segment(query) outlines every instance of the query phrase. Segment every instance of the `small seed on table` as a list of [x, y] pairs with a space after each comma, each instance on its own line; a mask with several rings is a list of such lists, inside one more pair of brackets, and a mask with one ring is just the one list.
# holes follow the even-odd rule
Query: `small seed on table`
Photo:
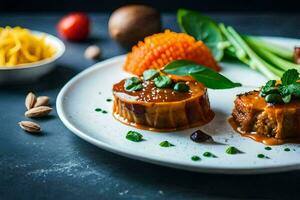
[[89, 46], [85, 51], [84, 54], [85, 58], [89, 59], [93, 60], [91, 59], [96, 59], [100, 58], [101, 54], [101, 50], [98, 46], [94, 45]]
[[47, 106], [39, 106], [41, 107], [36, 107], [29, 110], [25, 112], [25, 116], [28, 117], [42, 117], [48, 115], [52, 110], [52, 108]]
[[37, 133], [41, 132], [41, 128], [40, 125], [39, 125], [36, 123], [29, 121], [21, 121], [20, 123], [19, 121], [19, 126], [24, 130], [30, 133]]
[[29, 92], [26, 97], [25, 100], [25, 105], [27, 109], [28, 110], [34, 107], [34, 106], [36, 102], [36, 97], [34, 93], [30, 92]]
[[47, 96], [39, 96], [39, 98], [38, 96], [34, 105], [34, 107], [47, 106], [49, 105], [50, 98]]

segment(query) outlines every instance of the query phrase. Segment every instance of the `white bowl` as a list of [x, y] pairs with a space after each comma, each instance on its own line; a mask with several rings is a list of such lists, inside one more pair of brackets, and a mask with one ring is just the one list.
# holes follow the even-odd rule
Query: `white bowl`
[[54, 36], [49, 34], [37, 31], [32, 31], [33, 34], [38, 35], [44, 35], [46, 36], [45, 40], [56, 49], [56, 51], [55, 55], [48, 59], [42, 60], [37, 62], [25, 64], [22, 64], [17, 67], [1, 67], [0, 65], [0, 85], [24, 82], [32, 82], [36, 80], [49, 72], [54, 69], [55, 65], [55, 61], [60, 57], [62, 56], [65, 51], [65, 46], [63, 42], [61, 40]]

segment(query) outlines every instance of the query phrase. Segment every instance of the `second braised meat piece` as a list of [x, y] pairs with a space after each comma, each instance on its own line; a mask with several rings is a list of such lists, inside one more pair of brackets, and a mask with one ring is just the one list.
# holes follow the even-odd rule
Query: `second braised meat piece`
[[238, 96], [235, 101], [235, 106], [232, 115], [234, 120], [237, 124], [241, 132], [247, 133], [254, 132], [257, 134], [278, 139], [300, 138], [300, 100], [295, 100], [287, 104], [279, 104], [273, 105], [266, 102], [263, 97], [259, 96], [259, 91], [252, 91]]

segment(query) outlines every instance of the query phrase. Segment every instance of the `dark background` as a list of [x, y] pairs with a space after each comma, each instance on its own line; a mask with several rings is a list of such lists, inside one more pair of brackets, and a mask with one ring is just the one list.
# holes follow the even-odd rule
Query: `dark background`
[[282, 1], [274, 0], [203, 0], [192, 0], [188, 1], [178, 0], [147, 0], [139, 1], [117, 0], [43, 0], [0, 0], [0, 12], [12, 12], [10, 11], [26, 12], [30, 11], [41, 12], [48, 11], [46, 12], [71, 11], [78, 10], [83, 11], [98, 12], [102, 11], [107, 12], [111, 11], [123, 5], [131, 3], [141, 3], [151, 5], [164, 12], [169, 12], [174, 11], [181, 7], [197, 9], [203, 11], [213, 11], [258, 12], [264, 13], [267, 12], [299, 12], [300, 6], [300, 1], [296, 0], [286, 0]]
[[[74, 76], [94, 63], [83, 58], [83, 52], [88, 45], [96, 43], [103, 49], [102, 60], [127, 52], [110, 39], [107, 29], [107, 22], [111, 11], [133, 1], [107, 0], [60, 0], [55, 1], [45, 0], [0, 0], [0, 26], [21, 26], [57, 35], [56, 25], [60, 18], [67, 12], [76, 10], [93, 12], [91, 16], [93, 29], [91, 36], [97, 39], [79, 43], [73, 43], [65, 41], [66, 51], [62, 58], [58, 60], [56, 69], [45, 77], [40, 80], [39, 84], [31, 84], [0, 88], [0, 200], [13, 199], [50, 199], [90, 199], [111, 200], [118, 199], [122, 200], [159, 199], [250, 199], [299, 199], [300, 171], [295, 171], [283, 173], [260, 175], [226, 175], [195, 173], [158, 166], [129, 159], [103, 150], [84, 141], [70, 132], [59, 119], [55, 110], [48, 118], [38, 120], [45, 132], [39, 136], [24, 133], [17, 125], [19, 121], [27, 119], [23, 117], [24, 109], [24, 97], [28, 91], [34, 91], [41, 95], [50, 96], [54, 108], [56, 97], [61, 88]], [[291, 0], [278, 1], [262, 0], [206, 0], [166, 1], [148, 0], [142, 2], [153, 6], [163, 11], [162, 16], [163, 27], [178, 31], [175, 14], [176, 8], [183, 7], [203, 11], [214, 19], [231, 25], [241, 32], [249, 34], [300, 38], [300, 20], [299, 3]], [[141, 0], [134, 3], [142, 3]]]

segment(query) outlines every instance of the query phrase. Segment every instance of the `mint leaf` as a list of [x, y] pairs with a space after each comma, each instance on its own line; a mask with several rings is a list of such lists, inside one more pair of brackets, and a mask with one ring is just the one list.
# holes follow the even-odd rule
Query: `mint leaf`
[[141, 83], [143, 82], [138, 78], [136, 77], [132, 77], [125, 80], [125, 82], [124, 87], [126, 91], [137, 91], [142, 89], [143, 87]]
[[268, 88], [273, 87], [275, 87], [276, 83], [276, 80], [269, 80], [264, 87]]
[[282, 97], [283, 102], [285, 103], [289, 103], [291, 101], [292, 97], [292, 95], [290, 94], [287, 95]]
[[281, 79], [283, 85], [289, 85], [295, 83], [299, 78], [299, 74], [297, 70], [295, 69], [290, 69], [286, 71], [283, 75]]
[[183, 82], [179, 82], [175, 84], [173, 89], [178, 92], [188, 92], [190, 88], [189, 87], [188, 85]]
[[163, 70], [164, 73], [171, 74], [179, 76], [189, 76], [193, 77], [196, 81], [203, 83], [206, 87], [213, 89], [227, 89], [242, 86], [240, 85], [242, 84], [233, 82], [224, 76], [207, 67], [195, 63], [191, 61], [185, 60], [176, 60], [167, 65]]
[[167, 76], [158, 76], [160, 77], [156, 77], [154, 80], [155, 86], [159, 88], [167, 88], [171, 86], [172, 82], [172, 80]]
[[292, 91], [292, 93], [294, 96], [299, 98], [300, 96], [300, 83], [296, 82], [297, 83], [294, 83], [288, 86], [290, 91]]
[[159, 76], [159, 71], [152, 69], [150, 69], [143, 72], [144, 81], [145, 80], [151, 80], [158, 76]]

